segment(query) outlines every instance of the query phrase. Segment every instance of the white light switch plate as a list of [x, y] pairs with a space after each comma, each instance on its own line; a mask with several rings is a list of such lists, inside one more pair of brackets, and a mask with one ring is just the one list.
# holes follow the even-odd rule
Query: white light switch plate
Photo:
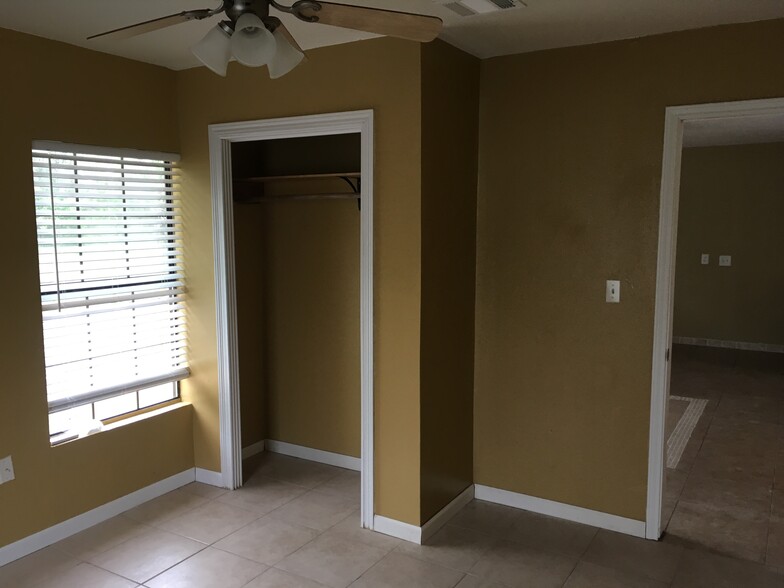
[[8, 456], [0, 460], [0, 484], [4, 483], [9, 482], [15, 479], [12, 460], [11, 456]]
[[611, 303], [620, 303], [620, 281], [616, 280], [607, 280], [606, 285], [606, 302]]
[[710, 262], [710, 254], [705, 254], [705, 253], [701, 255], [701, 264], [704, 265], [708, 265]]
[[728, 267], [732, 265], [732, 259], [730, 255], [723, 255], [719, 257], [719, 265], [722, 266]]

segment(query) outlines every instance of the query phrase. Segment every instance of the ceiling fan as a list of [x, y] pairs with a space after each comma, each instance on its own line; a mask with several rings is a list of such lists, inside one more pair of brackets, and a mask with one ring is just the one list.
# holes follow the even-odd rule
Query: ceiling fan
[[88, 37], [88, 40], [98, 38], [127, 38], [193, 20], [202, 20], [224, 13], [227, 18], [216, 25], [191, 50], [202, 63], [219, 75], [225, 76], [229, 60], [233, 58], [242, 64], [251, 67], [268, 66], [270, 78], [279, 78], [295, 68], [304, 59], [304, 52], [279, 18], [270, 15], [270, 8], [292, 15], [305, 22], [319, 23], [422, 42], [433, 41], [438, 35], [442, 26], [441, 19], [431, 16], [312, 0], [299, 0], [289, 7], [274, 0], [223, 0], [219, 8], [191, 10], [146, 21]]

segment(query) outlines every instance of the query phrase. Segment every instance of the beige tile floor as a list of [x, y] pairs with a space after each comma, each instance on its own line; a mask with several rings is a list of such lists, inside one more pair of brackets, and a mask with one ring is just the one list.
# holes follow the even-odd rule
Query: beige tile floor
[[[766, 564], [784, 570], [784, 357], [775, 354], [676, 346], [673, 356], [671, 391], [673, 395], [696, 398], [707, 398], [709, 402], [676, 469], [667, 469], [667, 485], [664, 514], [666, 525], [665, 541]], [[675, 404], [670, 408], [672, 417], [682, 408]]]

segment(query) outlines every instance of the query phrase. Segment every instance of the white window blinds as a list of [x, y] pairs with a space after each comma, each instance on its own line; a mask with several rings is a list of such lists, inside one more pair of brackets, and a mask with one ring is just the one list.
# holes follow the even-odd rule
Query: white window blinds
[[183, 301], [184, 289], [181, 254], [181, 216], [176, 191], [175, 155], [88, 147], [34, 141], [32, 155], [36, 211], [47, 389], [50, 412], [87, 404], [129, 392], [182, 379], [188, 375]]

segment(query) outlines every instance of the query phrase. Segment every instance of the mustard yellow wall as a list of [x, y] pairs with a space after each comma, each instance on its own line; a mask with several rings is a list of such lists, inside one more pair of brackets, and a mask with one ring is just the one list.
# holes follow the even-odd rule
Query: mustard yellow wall
[[174, 98], [175, 76], [171, 71], [0, 29], [0, 55], [14, 56], [0, 65], [3, 85], [0, 95], [0, 192], [3, 203], [0, 246], [4, 276], [0, 302], [4, 311], [0, 315], [0, 369], [4, 378], [0, 394], [0, 456], [13, 455], [16, 480], [0, 487], [0, 547], [193, 466], [193, 454], [190, 407], [54, 448], [49, 445], [34, 206], [30, 154], [32, 139], [56, 140], [86, 144], [178, 152], [178, 132]]
[[[784, 143], [684, 149], [682, 163], [675, 290], [674, 335], [744, 342], [778, 344], [784, 343], [784, 306], [781, 299], [784, 289], [784, 232], [780, 223], [784, 217]], [[719, 267], [719, 255], [732, 255], [732, 266]], [[711, 253], [710, 265], [701, 265], [701, 253]]]
[[420, 437], [419, 432], [420, 205], [421, 132], [419, 44], [389, 39], [379, 39], [309, 51], [308, 61], [280, 80], [270, 81], [264, 72], [232, 64], [227, 78], [220, 78], [203, 67], [178, 73], [178, 102], [184, 190], [189, 194], [185, 255], [190, 287], [190, 310], [194, 320], [189, 332], [191, 360], [194, 370], [186, 394], [194, 403], [196, 464], [216, 471], [220, 466], [216, 355], [214, 282], [212, 259], [210, 193], [207, 124], [373, 108], [375, 112], [375, 303], [376, 513], [418, 525], [420, 517], [419, 474]]
[[440, 41], [422, 46], [422, 232], [421, 421], [422, 450], [421, 465], [421, 518], [424, 523], [473, 482], [473, 402], [474, 300], [475, 296], [477, 147], [479, 91], [479, 60]]
[[[264, 352], [266, 403], [265, 415], [268, 428], [268, 438], [340, 454], [360, 457], [361, 434], [360, 363], [360, 310], [359, 306], [360, 268], [359, 260], [360, 214], [355, 200], [333, 200], [329, 201], [294, 201], [264, 205], [266, 216], [264, 227], [264, 331], [265, 339]], [[339, 184], [333, 191], [346, 191]]]
[[241, 439], [243, 448], [265, 439], [267, 435], [264, 387], [265, 366], [263, 361], [265, 332], [263, 318], [263, 311], [265, 300], [263, 291], [264, 279], [262, 251], [264, 214], [263, 207], [258, 205], [238, 206], [234, 217], [235, 245], [235, 259], [238, 330], [240, 391], [241, 401]]
[[[770, 57], [784, 53], [784, 21], [771, 21], [491, 59], [482, 63], [481, 87], [475, 402], [475, 482], [641, 520], [645, 514], [654, 293], [664, 112], [666, 106], [784, 96], [784, 61]], [[622, 280], [621, 304], [604, 303], [606, 279]]]

